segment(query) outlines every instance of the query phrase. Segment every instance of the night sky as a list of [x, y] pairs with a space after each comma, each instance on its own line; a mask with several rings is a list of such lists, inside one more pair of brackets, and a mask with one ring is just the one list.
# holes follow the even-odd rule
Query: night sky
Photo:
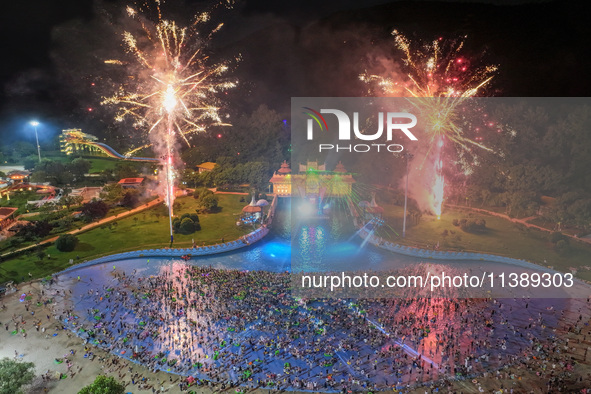
[[[591, 89], [591, 61], [587, 51], [591, 46], [591, 25], [589, 21], [589, 7], [582, 1], [529, 2], [499, 1], [494, 2], [364, 1], [282, 1], [271, 0], [237, 2], [232, 10], [224, 9], [213, 16], [226, 24], [211, 42], [213, 56], [232, 57], [240, 52], [242, 59], [231, 72], [241, 83], [227, 98], [234, 114], [252, 110], [262, 103], [288, 116], [290, 96], [357, 96], [365, 94], [365, 87], [358, 81], [358, 75], [379, 54], [391, 55], [393, 47], [390, 33], [395, 27], [413, 39], [431, 40], [439, 36], [454, 38], [466, 34], [466, 53], [476, 55], [488, 64], [498, 64], [500, 70], [493, 82], [490, 94], [497, 96], [588, 96]], [[5, 144], [20, 138], [30, 138], [26, 122], [35, 117], [43, 123], [48, 135], [67, 127], [80, 127], [97, 136], [113, 122], [108, 110], [100, 107], [100, 95], [112, 87], [104, 86], [89, 90], [89, 81], [103, 81], [98, 63], [102, 55], [121, 50], [121, 42], [110, 32], [100, 30], [107, 14], [115, 21], [128, 2], [113, 0], [92, 1], [80, 0], [36, 0], [24, 2], [13, 1], [3, 4], [0, 28], [4, 56], [0, 68], [0, 143]], [[166, 5], [172, 14], [195, 14], [211, 3], [187, 0], [168, 0]]]

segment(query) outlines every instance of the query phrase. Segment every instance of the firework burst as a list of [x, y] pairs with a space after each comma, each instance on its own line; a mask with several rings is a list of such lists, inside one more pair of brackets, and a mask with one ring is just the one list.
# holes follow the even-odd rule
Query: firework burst
[[463, 149], [468, 150], [470, 145], [489, 150], [485, 145], [464, 136], [463, 127], [460, 126], [462, 119], [458, 110], [465, 99], [475, 96], [485, 90], [497, 70], [497, 66], [491, 65], [472, 67], [472, 61], [467, 57], [462, 55], [465, 37], [460, 40], [445, 40], [441, 37], [428, 44], [415, 45], [407, 38], [396, 30], [392, 33], [397, 49], [402, 52], [402, 73], [395, 72], [393, 77], [364, 73], [360, 75], [360, 79], [372, 87], [371, 92], [390, 97], [412, 97], [411, 103], [419, 110], [426, 121], [426, 131], [429, 135], [429, 150], [437, 145], [441, 138], [447, 139]]
[[236, 82], [223, 78], [228, 69], [228, 63], [211, 64], [206, 52], [207, 44], [213, 34], [221, 28], [221, 23], [206, 35], [200, 34], [199, 28], [211, 19], [209, 12], [196, 15], [189, 26], [181, 26], [171, 20], [163, 19], [159, 0], [155, 0], [156, 21], [147, 18], [147, 12], [131, 7], [126, 8], [131, 28], [124, 31], [122, 35], [125, 48], [134, 60], [108, 59], [105, 63], [124, 68], [128, 76], [112, 96], [103, 98], [102, 105], [117, 106], [116, 121], [133, 120], [133, 126], [148, 133], [150, 143], [130, 151], [127, 155], [151, 145], [166, 169], [162, 172], [166, 186], [166, 201], [169, 207], [169, 215], [172, 222], [172, 205], [174, 198], [174, 152], [178, 140], [190, 146], [191, 134], [205, 131], [208, 126], [225, 126], [229, 124], [221, 120], [218, 94], [235, 86]]
[[[207, 43], [213, 34], [220, 29], [223, 24], [219, 24], [214, 30], [204, 37], [199, 34], [198, 27], [209, 20], [209, 12], [195, 16], [194, 21], [190, 26], [181, 27], [176, 22], [163, 19], [157, 2], [158, 18], [157, 22], [152, 22], [141, 12], [131, 7], [127, 7], [127, 15], [140, 26], [139, 33], [133, 34], [129, 31], [123, 32], [123, 40], [127, 52], [133, 55], [135, 62], [128, 62], [117, 59], [108, 59], [105, 63], [125, 67], [131, 73], [112, 96], [103, 98], [102, 105], [112, 105], [117, 107], [116, 122], [132, 118], [134, 127], [158, 134], [160, 126], [172, 117], [172, 134], [190, 146], [189, 138], [191, 134], [203, 131], [210, 125], [230, 125], [221, 119], [218, 93], [236, 86], [236, 82], [222, 78], [228, 69], [228, 63], [208, 64], [209, 57], [205, 53]], [[159, 139], [151, 143], [156, 144], [163, 140]]]
[[360, 79], [372, 86], [372, 93], [393, 97], [411, 97], [410, 103], [418, 110], [425, 121], [425, 132], [428, 139], [427, 147], [421, 168], [429, 156], [432, 155], [433, 173], [432, 192], [428, 199], [431, 210], [440, 218], [442, 208], [444, 187], [443, 164], [443, 151], [445, 142], [449, 141], [461, 150], [462, 165], [466, 166], [465, 156], [471, 155], [472, 147], [492, 151], [482, 143], [464, 136], [465, 119], [461, 110], [466, 99], [480, 94], [485, 90], [497, 71], [497, 67], [492, 65], [478, 66], [474, 67], [471, 60], [462, 54], [465, 37], [459, 40], [445, 40], [441, 37], [427, 44], [416, 45], [395, 29], [392, 33], [396, 48], [403, 54], [399, 70], [388, 75], [377, 75], [366, 72], [360, 75]]
[[395, 29], [392, 33], [396, 48], [402, 52], [402, 75], [387, 76], [364, 73], [359, 76], [361, 80], [375, 86], [375, 91], [380, 92], [388, 96], [403, 97], [449, 97], [462, 98], [473, 97], [486, 88], [497, 70], [497, 66], [489, 65], [478, 67], [473, 67], [469, 58], [462, 55], [465, 37], [460, 40], [445, 40], [441, 37], [428, 44], [416, 45]]

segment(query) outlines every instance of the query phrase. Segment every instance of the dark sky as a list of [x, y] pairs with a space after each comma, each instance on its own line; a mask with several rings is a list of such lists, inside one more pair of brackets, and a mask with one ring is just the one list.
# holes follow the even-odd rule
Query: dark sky
[[[46, 70], [51, 67], [50, 53], [52, 45], [51, 35], [54, 28], [68, 21], [78, 19], [90, 21], [96, 14], [95, 6], [100, 2], [92, 0], [30, 0], [28, 1], [10, 1], [3, 5], [0, 20], [0, 34], [5, 61], [0, 64], [0, 82], [4, 86], [24, 71], [40, 68]], [[327, 15], [339, 10], [359, 7], [359, 2], [355, 0], [332, 0], [319, 5], [317, 1], [304, 0], [293, 2], [270, 1], [249, 1], [236, 4], [237, 14], [229, 17], [238, 23], [237, 30], [245, 34], [261, 28], [260, 24], [246, 26], [241, 20], [241, 16], [270, 15], [292, 21], [304, 23], [315, 18]], [[195, 0], [181, 1], [193, 9], [190, 13], [196, 12], [205, 4], [210, 4], [210, 2]], [[102, 0], [102, 4], [126, 6], [134, 1]], [[385, 0], [365, 0], [365, 6], [388, 2]], [[168, 0], [168, 3], [174, 4], [176, 0]], [[3, 88], [3, 99], [6, 92]]]
[[[391, 46], [390, 31], [396, 27], [409, 36], [429, 40], [440, 35], [452, 37], [468, 34], [467, 50], [484, 57], [486, 62], [499, 64], [500, 70], [494, 81], [495, 96], [588, 96], [591, 85], [588, 49], [591, 45], [591, 30], [587, 2], [575, 1], [524, 2], [506, 1], [371, 1], [338, 0], [330, 1], [248, 1], [236, 3], [233, 10], [220, 13], [225, 26], [213, 41], [218, 53], [228, 57], [240, 52], [243, 59], [233, 72], [241, 82], [232, 99], [237, 112], [250, 110], [262, 103], [286, 113], [291, 96], [347, 96], [363, 94], [357, 78], [372, 51], [379, 53]], [[99, 78], [89, 65], [106, 48], [101, 41], [103, 34], [91, 27], [105, 8], [112, 14], [129, 3], [116, 0], [30, 0], [25, 2], [11, 1], [3, 5], [0, 27], [3, 60], [0, 64], [0, 144], [25, 134], [27, 121], [37, 116], [48, 129], [57, 130], [67, 127], [99, 128], [108, 126], [109, 120], [104, 111], [87, 112], [87, 108], [98, 106], [100, 96], [71, 84], [72, 80], [84, 81]], [[209, 3], [195, 0], [168, 0], [167, 6], [193, 15]], [[117, 49], [118, 43], [113, 42], [110, 49]]]

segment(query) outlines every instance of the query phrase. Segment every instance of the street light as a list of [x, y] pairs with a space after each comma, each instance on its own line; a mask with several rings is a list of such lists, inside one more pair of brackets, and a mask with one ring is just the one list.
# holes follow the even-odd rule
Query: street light
[[39, 122], [37, 121], [31, 121], [30, 124], [34, 127], [36, 139], [38, 153], [38, 157], [39, 161], [41, 161], [40, 148], [40, 147], [38, 139], [37, 127], [39, 124]]

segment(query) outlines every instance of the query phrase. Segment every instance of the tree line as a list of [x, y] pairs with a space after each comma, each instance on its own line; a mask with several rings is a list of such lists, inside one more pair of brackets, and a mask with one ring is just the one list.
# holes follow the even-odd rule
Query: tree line
[[467, 197], [470, 204], [478, 204], [484, 207], [491, 206], [504, 207], [509, 216], [524, 216], [539, 215], [554, 223], [589, 230], [591, 226], [591, 105], [583, 104], [557, 105], [553, 102], [541, 102], [534, 106], [525, 102], [496, 105], [490, 113], [489, 119], [494, 120], [497, 126], [486, 137], [484, 144], [492, 148], [491, 153], [483, 150], [477, 152], [478, 165], [473, 166], [473, 173], [465, 177], [449, 174], [456, 186], [450, 200], [462, 202]]

